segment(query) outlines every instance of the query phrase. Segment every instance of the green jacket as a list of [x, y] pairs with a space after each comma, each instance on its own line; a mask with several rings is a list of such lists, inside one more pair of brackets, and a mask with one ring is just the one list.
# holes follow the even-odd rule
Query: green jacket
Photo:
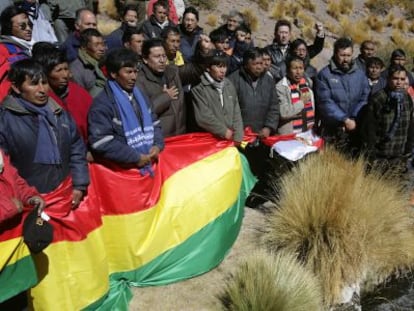
[[243, 135], [243, 124], [236, 91], [232, 83], [226, 78], [224, 79], [223, 98], [224, 106], [221, 106], [219, 91], [203, 76], [201, 78], [201, 82], [191, 90], [196, 122], [202, 129], [224, 139], [227, 129], [230, 129], [234, 131], [234, 141], [238, 142], [242, 141]]

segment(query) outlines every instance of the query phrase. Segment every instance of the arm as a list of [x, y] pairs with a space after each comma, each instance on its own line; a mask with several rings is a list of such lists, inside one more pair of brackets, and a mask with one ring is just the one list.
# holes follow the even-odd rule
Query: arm
[[324, 46], [325, 36], [323, 26], [321, 23], [316, 23], [315, 27], [317, 31], [313, 45], [308, 46], [309, 56], [311, 60], [313, 58], [321, 52]]
[[[280, 115], [280, 104], [277, 92], [275, 88], [272, 84], [271, 91], [269, 102], [269, 106], [264, 126], [272, 130], [272, 131], [276, 131], [278, 127]], [[273, 84], [273, 80], [272, 83]]]
[[234, 100], [233, 119], [233, 127], [234, 133], [233, 140], [236, 142], [241, 142], [243, 138], [244, 134], [244, 130], [240, 107], [238, 100], [237, 94], [232, 85], [230, 85], [234, 91], [233, 102]]
[[[149, 92], [148, 89], [145, 84], [145, 77], [140, 78], [142, 79], [138, 79], [137, 83], [139, 88], [144, 91], [145, 94], [147, 95], [151, 102], [152, 111], [158, 116], [159, 116], [163, 113], [169, 108], [171, 100], [169, 94], [163, 90], [160, 85], [160, 90], [156, 92]], [[147, 82], [150, 83], [154, 83], [152, 82]]]
[[121, 137], [120, 134], [115, 131], [114, 127], [118, 127], [122, 128], [122, 125], [115, 123], [115, 116], [109, 104], [104, 103], [102, 99], [101, 101], [95, 99], [95, 100], [88, 114], [88, 134], [89, 132], [88, 140], [91, 146], [91, 149], [105, 158], [115, 162], [133, 164], [138, 163], [140, 159], [140, 154], [134, 149], [128, 145], [124, 137]]
[[360, 83], [358, 84], [361, 88], [361, 93], [358, 97], [358, 101], [353, 110], [352, 109], [352, 113], [351, 117], [355, 117], [357, 116], [359, 111], [363, 106], [367, 104], [369, 95], [370, 93], [370, 88], [368, 80], [365, 75], [362, 75]]
[[282, 80], [276, 85], [276, 89], [277, 97], [279, 101], [280, 112], [280, 116], [281, 120], [289, 120], [295, 116], [302, 111], [304, 107], [304, 103], [301, 100], [294, 105], [292, 104], [291, 99], [290, 90], [288, 86], [283, 84], [283, 80]]

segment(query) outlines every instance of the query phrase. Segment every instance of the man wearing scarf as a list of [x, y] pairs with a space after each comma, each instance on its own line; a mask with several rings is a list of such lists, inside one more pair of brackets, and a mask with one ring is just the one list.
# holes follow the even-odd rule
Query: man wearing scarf
[[78, 133], [75, 123], [68, 113], [55, 102], [47, 96], [49, 86], [42, 66], [30, 59], [15, 62], [12, 66], [9, 75], [9, 79], [12, 83], [12, 93], [5, 100], [0, 111], [0, 146], [10, 157], [11, 162], [17, 169], [20, 175], [27, 181], [29, 185], [33, 186], [41, 193], [47, 194], [58, 188], [64, 183], [69, 184], [72, 190], [72, 208], [76, 208], [79, 204], [89, 183], [89, 176], [86, 158], [86, 148]]
[[80, 44], [81, 46], [78, 53], [78, 57], [72, 62], [70, 64], [70, 69], [73, 76], [73, 80], [88, 91], [92, 97], [96, 97], [103, 88], [105, 84], [106, 78], [100, 67], [100, 62], [104, 56], [106, 51], [106, 46], [103, 37], [99, 31], [91, 28], [92, 29], [87, 29], [81, 32], [80, 39]]
[[149, 100], [136, 85], [137, 75], [137, 55], [129, 49], [117, 49], [108, 53], [105, 64], [108, 72], [109, 78], [102, 92], [95, 98], [88, 115], [88, 138], [92, 151], [97, 155], [96, 159], [103, 158], [117, 163], [127, 167], [137, 167], [143, 175], [153, 175], [152, 164], [157, 161], [158, 155], [164, 146], [163, 138], [160, 123], [157, 119], [155, 114], [151, 112]]
[[27, 58], [31, 56], [32, 24], [24, 10], [13, 5], [8, 7], [1, 13], [0, 20], [1, 27], [0, 46], [0, 103], [9, 92], [11, 83], [7, 79], [7, 75], [11, 64], [19, 60]]

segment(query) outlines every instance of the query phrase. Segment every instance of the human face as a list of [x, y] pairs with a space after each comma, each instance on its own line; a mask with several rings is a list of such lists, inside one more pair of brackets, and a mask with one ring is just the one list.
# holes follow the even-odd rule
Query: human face
[[160, 23], [162, 23], [166, 21], [168, 16], [168, 12], [167, 9], [162, 6], [157, 6], [155, 7], [154, 8], [154, 16], [156, 20]]
[[189, 33], [191, 33], [196, 29], [198, 25], [198, 21], [195, 14], [191, 13], [188, 13], [184, 16], [183, 21], [184, 29]]
[[144, 40], [144, 35], [142, 34], [134, 34], [133, 36], [132, 34], [130, 41], [128, 42], [126, 42], [125, 47], [132, 50], [133, 51], [137, 54], [141, 56], [142, 54], [142, 47]]
[[207, 70], [212, 78], [217, 81], [219, 81], [219, 82], [224, 80], [227, 70], [227, 66], [224, 64], [220, 64], [218, 65], [211, 65], [211, 66], [207, 68]]
[[123, 20], [128, 26], [135, 27], [137, 25], [138, 19], [137, 12], [134, 10], [128, 10], [123, 18]]
[[180, 36], [179, 34], [169, 33], [165, 41], [165, 50], [167, 55], [169, 59], [174, 59], [176, 56], [177, 51], [179, 50], [180, 42]]
[[339, 49], [334, 55], [334, 60], [336, 64], [341, 70], [346, 72], [347, 71], [351, 68], [353, 51], [352, 47], [347, 47], [349, 48]]
[[80, 32], [84, 31], [83, 30], [92, 28], [97, 29], [97, 23], [95, 15], [92, 12], [88, 11], [83, 11], [80, 16], [80, 19], [78, 23], [75, 23], [75, 28]]
[[257, 79], [263, 72], [264, 68], [263, 63], [263, 56], [262, 58], [261, 56], [254, 59], [250, 59], [245, 66], [245, 68], [246, 70], [253, 79]]
[[305, 59], [307, 55], [307, 47], [303, 44], [301, 44], [293, 51], [295, 55], [303, 59]]
[[288, 26], [284, 25], [280, 26], [276, 30], [274, 36], [275, 34], [275, 39], [278, 44], [283, 46], [289, 44], [291, 34], [290, 29]]
[[245, 43], [249, 45], [252, 43], [252, 38], [251, 33], [246, 33], [245, 39]]
[[12, 26], [12, 32], [11, 30], [12, 35], [20, 39], [26, 40], [27, 41], [31, 41], [32, 35], [32, 23], [29, 19], [26, 14], [22, 13], [15, 16], [11, 18]]
[[97, 60], [100, 60], [104, 55], [106, 51], [106, 46], [103, 37], [90, 36], [89, 41], [86, 47], [84, 48], [88, 54], [92, 57]]
[[361, 48], [361, 55], [362, 59], [366, 60], [367, 59], [371, 57], [375, 56], [376, 50], [375, 45], [372, 43], [365, 43]]
[[271, 66], [271, 57], [269, 55], [265, 54], [262, 57], [263, 63], [263, 67], [264, 71], [270, 70], [269, 69]]
[[230, 31], [235, 31], [238, 26], [240, 26], [240, 21], [235, 17], [229, 17], [227, 21], [227, 29]]
[[33, 80], [27, 75], [24, 82], [18, 87], [12, 83], [12, 88], [15, 93], [20, 95], [23, 99], [33, 104], [34, 105], [41, 106], [47, 103], [49, 87], [48, 82], [46, 78], [40, 79], [37, 81]]
[[382, 67], [379, 65], [377, 64], [373, 64], [367, 67], [367, 75], [371, 80], [375, 80], [374, 81], [379, 79], [382, 71]]
[[406, 85], [407, 75], [405, 71], [396, 71], [392, 76], [388, 78], [388, 86], [391, 91], [399, 91], [404, 90]]
[[121, 86], [121, 88], [128, 92], [132, 92], [133, 89], [135, 85], [137, 78], [137, 73], [138, 71], [136, 67], [123, 67], [116, 73], [112, 73], [110, 74], [113, 79]]
[[162, 47], [156, 46], [158, 47], [152, 47], [148, 56], [148, 58], [144, 59], [144, 63], [147, 64], [150, 69], [155, 73], [162, 73], [165, 71], [167, 58], [164, 48]]
[[49, 73], [48, 76], [48, 82], [50, 86], [54, 91], [58, 91], [65, 90], [68, 85], [68, 82], [71, 76], [68, 64], [69, 63], [65, 62], [55, 66]]
[[406, 62], [406, 58], [403, 56], [398, 56], [396, 57], [391, 60], [392, 64], [397, 65], [405, 66]]
[[216, 42], [214, 43], [215, 49], [222, 51], [227, 51], [229, 48], [229, 41], [230, 40], [226, 39], [222, 42]]
[[290, 80], [295, 83], [299, 83], [300, 81], [304, 76], [304, 66], [303, 61], [295, 60], [293, 62], [292, 60], [288, 69], [287, 67], [287, 75]]

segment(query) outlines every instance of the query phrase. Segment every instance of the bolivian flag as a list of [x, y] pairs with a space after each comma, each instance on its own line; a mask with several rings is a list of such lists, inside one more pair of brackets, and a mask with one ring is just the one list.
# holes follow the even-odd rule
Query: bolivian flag
[[55, 240], [43, 253], [34, 257], [39, 276], [39, 283], [30, 292], [31, 307], [37, 310], [127, 310], [130, 297], [129, 286], [161, 285], [186, 279], [209, 271], [222, 261], [237, 237], [243, 216], [244, 202], [255, 182], [244, 157], [228, 142], [220, 141], [207, 134], [189, 134], [168, 139], [157, 164], [153, 166], [155, 177], [141, 176], [137, 169], [128, 170], [95, 163], [90, 165], [91, 182], [87, 197], [78, 209], [73, 211], [67, 209], [70, 204], [70, 187], [64, 184], [47, 199], [52, 204], [49, 210], [55, 230]]

